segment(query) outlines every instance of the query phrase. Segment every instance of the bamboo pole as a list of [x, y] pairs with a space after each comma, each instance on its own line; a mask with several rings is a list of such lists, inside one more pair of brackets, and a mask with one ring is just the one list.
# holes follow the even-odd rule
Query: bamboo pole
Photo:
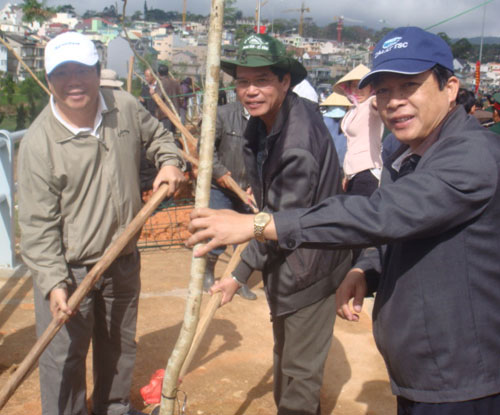
[[[128, 34], [128, 31], [123, 23], [122, 29], [126, 39], [135, 57], [145, 65], [151, 72], [157, 83], [162, 95], [165, 99], [169, 106], [178, 118], [179, 115], [169, 96], [167, 95], [162, 83], [158, 76], [153, 69], [150, 63], [137, 53], [137, 52], [133, 46]], [[122, 23], [125, 19], [126, 13], [127, 0], [123, 0], [122, 17]], [[181, 137], [184, 142], [185, 149], [189, 154], [189, 149], [185, 142], [185, 137], [181, 133]]]
[[132, 77], [134, 70], [134, 63], [135, 61], [134, 56], [131, 56], [129, 60], [129, 64], [127, 82], [127, 92], [131, 93], [132, 91]]
[[[203, 117], [200, 152], [200, 159], [196, 192], [195, 207], [208, 207], [211, 180], [215, 131], [220, 64], [220, 48], [222, 36], [222, 25], [224, 0], [212, 0], [211, 9], [208, 45], [205, 98], [203, 108]], [[191, 276], [184, 320], [178, 340], [168, 362], [163, 382], [160, 415], [173, 415], [175, 406], [177, 385], [180, 372], [193, 340], [198, 322], [202, 293], [203, 278], [206, 262], [205, 257], [197, 258], [193, 256], [191, 268]]]
[[[117, 257], [134, 236], [139, 232], [146, 221], [156, 208], [167, 195], [169, 187], [167, 184], [162, 184], [143, 207], [122, 233], [108, 248], [101, 259], [94, 265], [68, 301], [69, 309], [76, 310], [83, 299], [97, 282], [105, 271]], [[17, 369], [0, 391], [0, 410], [1, 410], [31, 369], [50, 342], [60, 329], [70, 317], [64, 313], [60, 312], [58, 316], [53, 318], [51, 322], [45, 331], [39, 338]]]
[[156, 92], [150, 95], [160, 109], [169, 119], [174, 125], [177, 128], [181, 131], [181, 135], [186, 138], [188, 142], [184, 142], [185, 150], [188, 154], [191, 154], [191, 151], [189, 151], [189, 147], [196, 149], [197, 141], [187, 128], [183, 125], [181, 120], [179, 116], [170, 109], [160, 97]]
[[[180, 119], [171, 111], [155, 92], [152, 97], [160, 108], [167, 116], [174, 125], [179, 128], [188, 140], [190, 147], [191, 145], [195, 150], [197, 146], [197, 141], [182, 123]], [[229, 183], [229, 190], [233, 191], [244, 203], [248, 204], [249, 195], [241, 188], [231, 176], [226, 179]], [[193, 165], [193, 166], [198, 167], [199, 163], [198, 159], [185, 151], [181, 151], [183, 157]], [[255, 207], [255, 201], [253, 201], [253, 205], [249, 205], [256, 214], [257, 210]]]
[[30, 74], [33, 78], [42, 88], [50, 97], [51, 94], [47, 87], [42, 83], [29, 67], [17, 53], [8, 42], [6, 42], [0, 35], [0, 41], [14, 56], [23, 66]]
[[[188, 369], [206, 331], [215, 314], [216, 310], [220, 307], [222, 296], [222, 292], [217, 292], [212, 295], [205, 309], [202, 317], [200, 320], [193, 342], [179, 374], [179, 381], [182, 381]], [[232, 273], [238, 264], [242, 252], [248, 244], [248, 241], [246, 243], [239, 245], [234, 252], [222, 276], [222, 279], [230, 277]]]

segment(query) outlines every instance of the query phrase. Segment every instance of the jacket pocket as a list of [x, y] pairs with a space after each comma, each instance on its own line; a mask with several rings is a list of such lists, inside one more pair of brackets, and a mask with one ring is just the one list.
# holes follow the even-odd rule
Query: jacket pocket
[[339, 285], [349, 268], [351, 255], [349, 250], [318, 249], [298, 248], [287, 255], [286, 261], [294, 277], [296, 288], [300, 290], [306, 288], [311, 285], [324, 278], [332, 278], [336, 279], [335, 286]]

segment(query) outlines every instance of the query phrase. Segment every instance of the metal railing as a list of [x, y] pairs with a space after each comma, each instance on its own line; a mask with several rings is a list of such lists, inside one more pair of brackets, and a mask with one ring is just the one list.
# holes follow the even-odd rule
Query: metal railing
[[16, 184], [14, 180], [14, 157], [16, 145], [24, 136], [26, 130], [11, 132], [4, 130], [0, 130], [0, 160], [1, 164], [0, 177], [0, 268], [5, 268], [12, 269], [17, 265], [15, 262], [15, 200]]

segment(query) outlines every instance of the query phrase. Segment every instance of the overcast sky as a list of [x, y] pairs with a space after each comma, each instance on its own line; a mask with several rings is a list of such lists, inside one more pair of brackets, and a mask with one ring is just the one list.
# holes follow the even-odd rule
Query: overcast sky
[[[377, 29], [387, 26], [393, 27], [411, 25], [421, 26], [425, 28], [456, 16], [468, 10], [483, 4], [486, 0], [303, 0], [304, 4], [311, 11], [304, 13], [304, 17], [312, 17], [320, 27], [334, 21], [336, 16], [343, 16], [346, 25], [358, 24]], [[429, 30], [435, 33], [443, 31], [453, 38], [481, 36], [484, 6], [466, 13]], [[262, 4], [261, 11], [263, 18], [271, 19], [276, 18], [299, 19], [301, 12], [283, 12], [287, 9], [300, 9], [302, 0], [261, 0]], [[46, 0], [45, 4], [49, 6], [55, 6], [63, 4], [73, 4], [77, 12], [82, 14], [89, 9], [100, 11], [106, 6], [116, 4], [121, 12], [123, 5], [122, 0], [86, 0], [82, 1], [60, 0]], [[500, 36], [500, 0], [493, 0], [486, 5], [486, 14], [484, 30], [484, 36]], [[182, 0], [147, 0], [148, 8], [182, 11]], [[210, 0], [187, 0], [187, 11], [200, 14], [208, 14], [210, 10]], [[237, 0], [236, 7], [244, 12], [245, 17], [254, 15], [257, 0]], [[127, 15], [131, 15], [136, 10], [142, 11], [144, 6], [144, 0], [127, 0]], [[1, 7], [6, 4], [8, 0], [0, 0]]]

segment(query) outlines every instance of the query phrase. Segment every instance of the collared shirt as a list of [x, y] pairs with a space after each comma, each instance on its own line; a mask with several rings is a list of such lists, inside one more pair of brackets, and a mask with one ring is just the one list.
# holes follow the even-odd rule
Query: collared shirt
[[395, 159], [391, 166], [395, 171], [399, 172], [400, 168], [404, 161], [414, 154], [418, 156], [423, 156], [426, 151], [439, 139], [441, 130], [443, 125], [453, 112], [455, 112], [458, 107], [456, 106], [450, 110], [437, 126], [422, 142], [413, 152], [410, 147], [399, 156]]
[[409, 147], [405, 152], [404, 152], [398, 157], [397, 157], [391, 165], [391, 166], [395, 171], [399, 172], [399, 171], [404, 160], [413, 154], [413, 153]]
[[76, 136], [77, 135], [82, 132], [87, 132], [96, 137], [100, 139], [98, 129], [102, 122], [102, 113], [108, 109], [101, 93], [99, 91], [98, 107], [97, 109], [93, 128], [88, 127], [80, 128], [72, 126], [68, 122], [64, 120], [56, 106], [55, 101], [53, 95], [51, 95], [50, 100], [50, 106], [53, 114], [58, 121], [71, 132]]

